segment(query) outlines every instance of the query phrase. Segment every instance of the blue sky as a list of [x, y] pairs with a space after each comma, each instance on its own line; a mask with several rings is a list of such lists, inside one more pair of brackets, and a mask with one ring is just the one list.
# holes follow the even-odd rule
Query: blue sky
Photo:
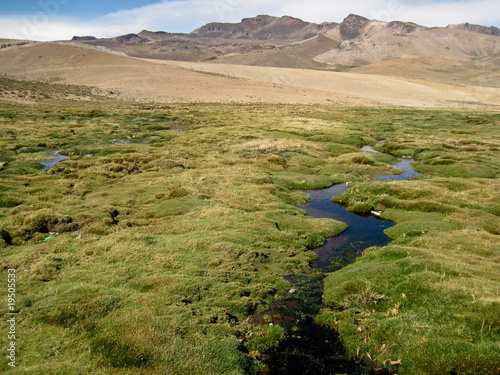
[[410, 21], [426, 26], [445, 26], [449, 24], [467, 22], [500, 27], [500, 0], [341, 0], [183, 0], [148, 0], [144, 1], [126, 0], [0, 0], [0, 38], [43, 40], [56, 40], [69, 39], [75, 35], [92, 35], [98, 37], [109, 37], [132, 33], [137, 33], [144, 29], [155, 31], [180, 32], [189, 32], [209, 22], [237, 22], [243, 18], [264, 14], [276, 16], [288, 15], [312, 22], [339, 22], [352, 12], [368, 18], [389, 21], [395, 20]]
[[40, 0], [26, 0], [10, 1], [1, 1], [0, 14], [5, 15], [27, 15], [35, 13], [41, 10], [45, 7], [50, 9], [53, 4], [58, 4], [59, 8], [59, 15], [85, 19], [102, 16], [114, 12], [125, 9], [131, 9], [162, 2], [157, 0], [142, 1], [132, 0], [104, 0], [100, 1], [94, 0], [83, 1], [69, 0], [60, 1]]

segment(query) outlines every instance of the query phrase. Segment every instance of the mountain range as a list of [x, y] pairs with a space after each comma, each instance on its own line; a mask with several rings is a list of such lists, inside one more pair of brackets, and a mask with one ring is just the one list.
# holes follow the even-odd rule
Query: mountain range
[[[113, 38], [99, 39], [91, 37], [75, 37], [74, 39], [88, 44], [104, 46], [137, 57], [159, 58], [168, 60], [230, 62], [266, 66], [311, 67], [306, 65], [326, 66], [334, 64], [361, 66], [376, 62], [410, 55], [415, 56], [438, 56], [459, 60], [480, 59], [484, 62], [499, 64], [500, 29], [494, 27], [466, 24], [449, 25], [445, 28], [435, 27], [429, 28], [410, 22], [385, 22], [374, 20], [351, 14], [340, 23], [326, 22], [319, 24], [307, 22], [289, 16], [275, 17], [264, 15], [244, 19], [238, 23], [209, 23], [187, 34], [169, 33], [163, 31], [155, 32], [144, 30], [137, 34], [129, 34]], [[284, 62], [282, 55], [293, 57]]]
[[48, 43], [0, 40], [0, 74], [9, 79], [35, 80], [50, 83], [93, 86], [125, 98], [160, 101], [231, 101], [250, 102], [257, 101], [315, 103], [334, 103], [352, 105], [466, 106], [471, 103], [498, 106], [500, 101], [500, 29], [467, 23], [438, 27], [426, 27], [410, 22], [383, 22], [351, 14], [341, 22], [310, 23], [290, 16], [277, 17], [262, 15], [244, 19], [238, 23], [209, 23], [189, 33], [171, 33], [163, 31], [144, 31], [110, 38], [98, 38], [91, 36], [76, 36], [71, 40]]
[[205, 62], [288, 68], [325, 69], [387, 74], [418, 79], [430, 76], [442, 82], [482, 85], [500, 86], [500, 29], [467, 23], [438, 27], [426, 27], [410, 22], [382, 22], [351, 14], [340, 23], [326, 22], [319, 24], [307, 22], [289, 16], [275, 17], [264, 15], [244, 19], [238, 23], [209, 23], [187, 34], [148, 31], [144, 30], [137, 34], [128, 34], [112, 38], [98, 39], [91, 37], [74, 37], [78, 42], [96, 46], [102, 46], [135, 57], [179, 61]]

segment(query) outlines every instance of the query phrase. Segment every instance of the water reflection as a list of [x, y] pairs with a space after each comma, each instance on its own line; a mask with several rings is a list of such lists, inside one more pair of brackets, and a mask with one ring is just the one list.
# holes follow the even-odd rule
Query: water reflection
[[[395, 225], [393, 222], [370, 215], [356, 214], [348, 211], [341, 205], [331, 202], [331, 197], [344, 192], [348, 189], [347, 184], [338, 184], [326, 189], [306, 191], [311, 197], [311, 200], [306, 204], [302, 206], [308, 216], [319, 218], [331, 218], [345, 223], [349, 226], [346, 231], [339, 235], [327, 240], [323, 245], [315, 250], [317, 257], [314, 267], [321, 268], [327, 268], [330, 264], [329, 259], [338, 255], [342, 250], [347, 249], [351, 252], [359, 252], [371, 246], [384, 246], [390, 243], [391, 239], [384, 233], [385, 229]], [[377, 181], [404, 180], [412, 178], [420, 174], [414, 170], [412, 166], [413, 160], [405, 159], [401, 159], [393, 166], [403, 172], [401, 174], [387, 175], [378, 175], [373, 178]], [[367, 152], [380, 153], [369, 146], [365, 146], [361, 149]]]
[[50, 159], [39, 161], [40, 164], [44, 165], [44, 167], [41, 171], [47, 171], [58, 163], [68, 158], [68, 156], [60, 155], [59, 153], [63, 150], [58, 150], [48, 155], [48, 158]]
[[355, 252], [361, 251], [371, 246], [385, 246], [392, 240], [382, 231], [394, 225], [394, 223], [371, 215], [362, 215], [353, 213], [348, 211], [342, 206], [330, 200], [332, 196], [345, 192], [348, 188], [346, 184], [339, 184], [326, 189], [319, 190], [307, 191], [311, 198], [310, 202], [300, 207], [305, 210], [308, 216], [319, 218], [331, 218], [345, 223], [349, 226], [344, 232], [328, 240], [320, 247], [315, 250], [317, 257], [314, 267], [321, 268], [327, 268], [330, 264], [329, 259], [335, 256], [346, 247]]

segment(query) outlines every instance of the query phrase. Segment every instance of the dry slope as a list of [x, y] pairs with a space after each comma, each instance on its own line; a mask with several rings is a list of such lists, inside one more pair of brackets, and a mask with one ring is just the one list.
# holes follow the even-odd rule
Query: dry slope
[[445, 107], [497, 106], [500, 102], [500, 90], [493, 88], [462, 87], [422, 81], [414, 81], [396, 77], [370, 76], [359, 74], [293, 69], [160, 61], [143, 60], [100, 51], [83, 46], [54, 43], [34, 43], [23, 46], [13, 46], [0, 50], [0, 72], [10, 78], [90, 86], [117, 93], [121, 98], [147, 101], [170, 102], [198, 102], [202, 101], [227, 102], [331, 103], [343, 105], [394, 106]]

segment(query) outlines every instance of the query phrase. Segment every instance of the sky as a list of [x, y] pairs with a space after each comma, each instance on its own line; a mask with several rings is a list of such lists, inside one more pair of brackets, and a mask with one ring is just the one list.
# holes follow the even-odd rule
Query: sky
[[75, 35], [79, 36], [112, 37], [132, 33], [137, 33], [142, 30], [176, 32], [189, 32], [209, 22], [238, 22], [243, 18], [252, 17], [262, 14], [281, 16], [287, 15], [311, 22], [340, 22], [350, 14], [357, 14], [367, 18], [385, 21], [407, 21], [430, 27], [469, 22], [469, 23], [500, 27], [500, 0], [318, 0], [146, 0], [142, 1], [130, 0], [0, 0], [0, 38], [38, 40], [42, 41], [71, 39]]

